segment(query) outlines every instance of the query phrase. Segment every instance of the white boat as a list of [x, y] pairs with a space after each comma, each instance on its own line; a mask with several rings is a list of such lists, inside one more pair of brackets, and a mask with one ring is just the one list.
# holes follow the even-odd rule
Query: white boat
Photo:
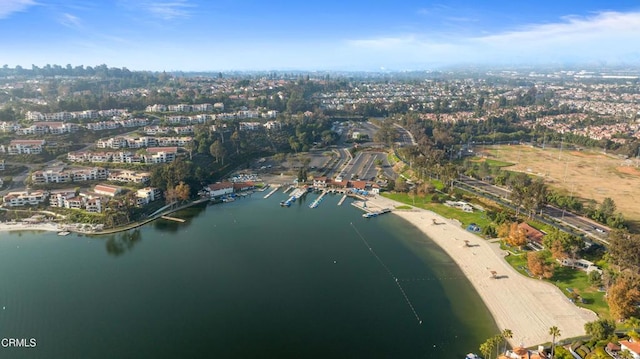
[[68, 231], [63, 231], [56, 233], [60, 236], [66, 236], [70, 234], [70, 232]]

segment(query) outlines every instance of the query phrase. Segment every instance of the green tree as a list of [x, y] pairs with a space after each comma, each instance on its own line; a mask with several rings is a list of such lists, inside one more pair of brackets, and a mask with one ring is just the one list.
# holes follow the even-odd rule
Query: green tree
[[398, 177], [395, 181], [394, 190], [398, 192], [403, 192], [407, 191], [408, 185], [407, 187], [406, 180], [402, 177]]
[[593, 337], [593, 339], [600, 340], [604, 340], [610, 337], [614, 333], [615, 329], [615, 321], [611, 319], [600, 319], [595, 321], [586, 323], [584, 327], [587, 334]]
[[217, 141], [214, 141], [209, 150], [211, 155], [216, 159], [216, 163], [222, 162], [221, 163], [223, 166], [224, 164], [225, 150], [223, 145], [222, 144], [219, 140], [215, 140]]
[[638, 335], [637, 328], [640, 327], [640, 319], [636, 318], [638, 317], [630, 317], [625, 320], [625, 325], [627, 325], [630, 329], [629, 333], [628, 333], [634, 340], [638, 340]]
[[612, 198], [606, 197], [600, 205], [598, 209], [604, 220], [608, 219], [614, 215], [616, 209], [616, 205]]
[[616, 265], [621, 273], [626, 270], [630, 270], [636, 274], [640, 274], [640, 235], [636, 234], [631, 234], [622, 230], [614, 230], [609, 233], [609, 242], [608, 255], [610, 264]]

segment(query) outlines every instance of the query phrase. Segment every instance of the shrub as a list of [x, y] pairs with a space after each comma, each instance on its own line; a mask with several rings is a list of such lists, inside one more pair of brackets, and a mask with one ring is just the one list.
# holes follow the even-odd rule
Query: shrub
[[591, 352], [590, 348], [585, 345], [581, 345], [583, 346], [580, 346], [578, 350], [580, 350], [584, 352], [585, 353], [589, 353]]
[[575, 351], [576, 350], [581, 346], [585, 343], [584, 342], [580, 340], [577, 341], [573, 343], [572, 342], [571, 349]]

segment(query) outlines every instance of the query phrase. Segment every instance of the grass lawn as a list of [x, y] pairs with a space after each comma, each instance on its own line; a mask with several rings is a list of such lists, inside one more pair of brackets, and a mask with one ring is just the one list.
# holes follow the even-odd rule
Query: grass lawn
[[592, 310], [597, 313], [600, 318], [610, 319], [608, 306], [604, 298], [604, 292], [599, 292], [597, 288], [592, 286], [588, 281], [588, 277], [585, 272], [567, 267], [558, 266], [555, 271], [553, 276], [550, 281], [561, 289], [563, 293], [569, 297], [574, 293], [578, 295], [584, 299], [585, 303], [579, 303], [580, 306]]
[[502, 161], [491, 159], [486, 159], [486, 162], [492, 167], [504, 167], [513, 166], [514, 164], [514, 163]]
[[[588, 282], [588, 277], [585, 272], [567, 267], [557, 266], [553, 277], [547, 281], [557, 286], [565, 296], [572, 299], [574, 293], [584, 299], [585, 303], [576, 302], [579, 306], [593, 311], [597, 314], [599, 318], [610, 319], [609, 309], [604, 296], [605, 292], [600, 292]], [[505, 258], [508, 263], [522, 275], [529, 276], [526, 270], [527, 266], [527, 257], [525, 253], [514, 255], [510, 255]]]
[[444, 217], [458, 219], [462, 224], [465, 227], [472, 223], [474, 223], [482, 228], [492, 222], [486, 217], [485, 212], [475, 211], [472, 213], [467, 213], [455, 208], [450, 207], [437, 203], [431, 203], [431, 195], [411, 197], [408, 193], [383, 193], [384, 197], [416, 207], [432, 211]]

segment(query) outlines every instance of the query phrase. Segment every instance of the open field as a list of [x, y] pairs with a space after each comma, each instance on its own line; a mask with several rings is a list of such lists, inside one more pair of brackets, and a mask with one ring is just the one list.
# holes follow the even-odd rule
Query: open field
[[626, 160], [599, 152], [568, 150], [562, 150], [551, 148], [542, 149], [524, 145], [501, 145], [497, 146], [487, 146], [484, 153], [488, 159], [515, 164], [506, 168], [515, 171], [519, 171], [543, 177], [550, 187], [565, 190], [567, 194], [584, 199], [594, 199], [600, 203], [604, 198], [609, 197], [615, 201], [618, 211], [622, 212], [627, 220], [631, 221], [634, 228], [640, 228], [640, 208], [637, 204], [640, 200], [640, 195], [636, 192], [640, 185], [640, 169], [635, 159]]

